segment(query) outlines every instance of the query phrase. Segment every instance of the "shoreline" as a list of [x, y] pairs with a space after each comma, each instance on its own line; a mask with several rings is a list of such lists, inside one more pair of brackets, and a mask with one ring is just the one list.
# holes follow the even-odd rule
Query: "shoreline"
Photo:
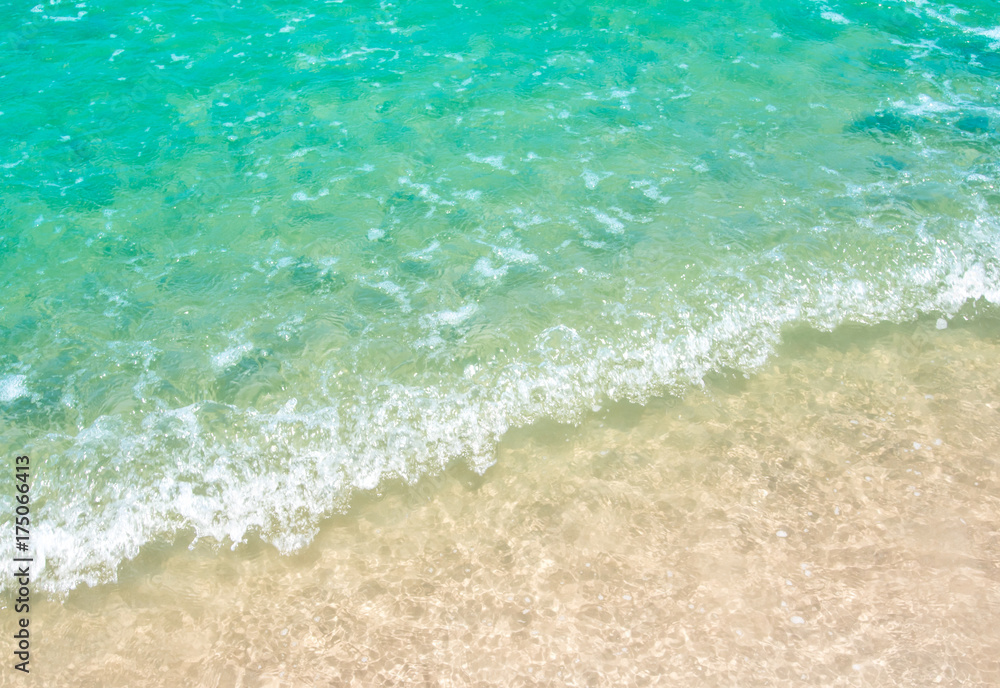
[[150, 547], [120, 570], [119, 583], [72, 591], [64, 601], [42, 600], [32, 616], [38, 630], [32, 671], [40, 685], [175, 685], [240, 686], [321, 685], [611, 685], [990, 685], [1000, 680], [1000, 536], [1000, 471], [994, 458], [1000, 448], [1000, 343], [988, 324], [936, 330], [933, 320], [920, 323], [790, 337], [777, 356], [748, 380], [715, 376], [682, 398], [658, 398], [643, 407], [621, 404], [574, 427], [542, 424], [507, 433], [494, 466], [481, 477], [459, 467], [413, 486], [359, 498], [346, 516], [328, 519], [309, 548], [285, 557], [260, 542], [217, 552], [207, 544]]

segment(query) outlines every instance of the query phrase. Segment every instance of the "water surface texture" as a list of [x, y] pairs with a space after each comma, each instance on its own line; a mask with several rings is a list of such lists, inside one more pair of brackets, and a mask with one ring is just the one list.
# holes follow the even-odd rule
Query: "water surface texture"
[[0, 443], [34, 457], [35, 553], [45, 562], [39, 585], [52, 592], [114, 579], [117, 566], [149, 542], [171, 542], [180, 532], [232, 545], [256, 534], [286, 552], [310, 543], [322, 519], [345, 509], [352, 494], [396, 480], [414, 481], [456, 462], [484, 472], [507, 430], [547, 419], [573, 423], [603, 405], [686, 391], [711, 375], [739, 376], [760, 370], [790, 329], [931, 319], [941, 329], [960, 311], [971, 318], [1000, 300], [1000, 14], [994, 2], [709, 3], [705, 2], [367, 2], [184, 3], [56, 2], [0, 6]]

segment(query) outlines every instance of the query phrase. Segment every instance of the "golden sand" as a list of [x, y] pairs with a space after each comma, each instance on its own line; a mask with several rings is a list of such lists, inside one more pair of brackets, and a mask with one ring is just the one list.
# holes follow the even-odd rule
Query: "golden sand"
[[[552, 425], [510, 433], [493, 468], [481, 477], [456, 467], [443, 476], [359, 500], [349, 515], [328, 521], [309, 550], [288, 558], [259, 543], [219, 552], [206, 545], [152, 548], [122, 569], [119, 582], [34, 606], [35, 641], [30, 686], [741, 686], [1000, 686], [1000, 341], [995, 335], [954, 327], [938, 332], [933, 323], [820, 335], [789, 335], [785, 350], [749, 381], [720, 377], [682, 398], [658, 399], [643, 407], [619, 406], [576, 427]], [[5, 671], [4, 685], [27, 684]]]

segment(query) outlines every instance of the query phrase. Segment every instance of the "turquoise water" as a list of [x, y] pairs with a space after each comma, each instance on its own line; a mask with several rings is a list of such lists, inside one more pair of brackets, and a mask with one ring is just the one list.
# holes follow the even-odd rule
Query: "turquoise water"
[[768, 360], [786, 327], [908, 321], [927, 314], [943, 325], [969, 303], [1000, 303], [1000, 13], [994, 2], [581, 3], [334, 2], [222, 3], [55, 2], [31, 7], [5, 3], [0, 21], [0, 438], [10, 452], [28, 452], [36, 463], [34, 547], [45, 562], [41, 586], [55, 591], [111, 579], [120, 561], [181, 531], [236, 544], [255, 532], [287, 552], [309, 543], [321, 519], [346, 507], [350, 494], [398, 477], [410, 481], [458, 460], [485, 471], [505, 430], [543, 419], [574, 421], [611, 400], [635, 401], [696, 385], [711, 372], [750, 373]]

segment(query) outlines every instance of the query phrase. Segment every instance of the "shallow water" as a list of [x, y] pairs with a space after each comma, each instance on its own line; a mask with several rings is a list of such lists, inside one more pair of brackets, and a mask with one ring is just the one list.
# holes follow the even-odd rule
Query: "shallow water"
[[129, 4], [109, 2], [8, 7], [3, 17], [0, 165], [0, 442], [37, 458], [39, 589], [57, 592], [115, 579], [118, 566], [149, 544], [187, 534], [229, 544], [260, 538], [288, 553], [309, 545], [321, 521], [347, 509], [356, 495], [389, 480], [415, 481], [455, 463], [481, 473], [493, 464], [504, 433], [540, 422], [575, 422], [594, 409], [695, 389], [708, 377], [765, 367], [787, 329], [951, 318], [972, 301], [1000, 302], [997, 189], [1000, 20], [993, 2], [790, 3], [720, 12], [717, 3], [499, 3], [486, 8], [440, 1], [398, 6], [389, 3]]
[[48, 601], [34, 614], [40, 636], [36, 685], [365, 686], [369, 685], [994, 686], [1000, 679], [1000, 453], [1000, 344], [995, 318], [981, 318], [939, 331], [933, 319], [910, 325], [790, 333], [780, 354], [751, 379], [716, 376], [702, 389], [591, 415], [578, 427], [546, 423], [506, 435], [496, 464], [482, 476], [456, 467], [442, 476], [359, 500], [348, 515], [327, 520], [310, 546], [293, 557], [258, 541], [220, 554], [204, 544], [152, 547], [119, 572], [119, 584], [77, 589], [63, 602]]

